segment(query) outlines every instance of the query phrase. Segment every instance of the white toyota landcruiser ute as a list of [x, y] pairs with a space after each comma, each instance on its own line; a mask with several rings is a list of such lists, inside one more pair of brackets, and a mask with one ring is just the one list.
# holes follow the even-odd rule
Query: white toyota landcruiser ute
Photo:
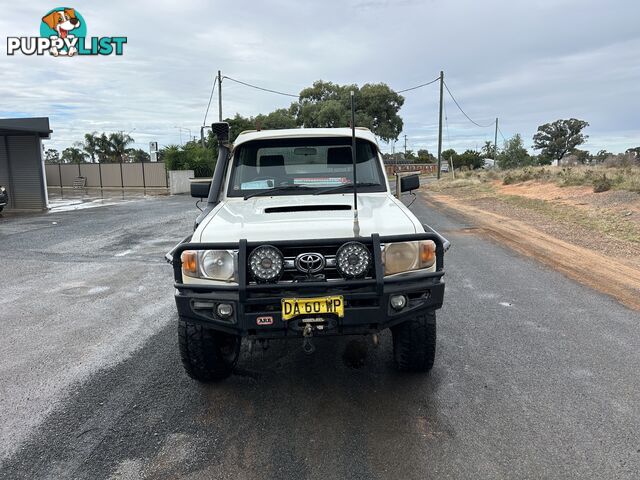
[[[436, 343], [436, 310], [443, 306], [443, 256], [449, 242], [416, 218], [402, 202], [391, 194], [382, 159], [375, 137], [368, 129], [330, 128], [242, 132], [231, 146], [228, 124], [222, 122], [211, 125], [219, 143], [219, 154], [212, 182], [191, 184], [191, 196], [206, 199], [207, 205], [196, 221], [195, 231], [166, 255], [174, 267], [180, 353], [187, 374], [200, 381], [215, 381], [230, 376], [237, 361], [242, 338], [262, 342], [283, 338], [301, 338], [305, 352], [313, 352], [312, 337], [334, 335], [375, 335], [389, 327], [392, 332], [395, 365], [401, 370], [429, 371], [434, 363]], [[400, 191], [410, 191], [419, 187], [418, 175], [402, 178]]]

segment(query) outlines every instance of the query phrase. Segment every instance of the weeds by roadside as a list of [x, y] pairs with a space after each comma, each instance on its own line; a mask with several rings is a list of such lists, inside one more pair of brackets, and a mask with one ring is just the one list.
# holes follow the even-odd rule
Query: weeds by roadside
[[456, 180], [444, 179], [438, 182], [438, 188], [453, 188], [475, 184], [501, 181], [503, 185], [511, 185], [529, 181], [550, 182], [562, 187], [575, 186], [592, 186], [596, 193], [611, 190], [625, 190], [640, 193], [640, 166], [610, 166], [601, 165], [593, 166], [553, 167], [549, 166], [539, 167], [530, 167], [508, 170], [481, 170], [461, 172]]
[[[543, 166], [509, 170], [469, 171], [458, 174], [456, 180], [446, 179], [428, 184], [427, 190], [452, 196], [471, 205], [493, 206], [523, 215], [542, 215], [553, 224], [560, 224], [568, 228], [572, 225], [635, 245], [640, 245], [640, 194], [640, 167], [613, 167], [599, 166], [557, 167]], [[566, 190], [566, 196], [561, 192], [568, 187], [589, 187], [590, 193], [583, 188], [575, 191]]]

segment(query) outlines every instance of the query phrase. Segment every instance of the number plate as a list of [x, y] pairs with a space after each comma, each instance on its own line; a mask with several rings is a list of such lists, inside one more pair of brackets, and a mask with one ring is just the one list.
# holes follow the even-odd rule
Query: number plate
[[326, 296], [328, 297], [304, 298], [288, 298], [282, 299], [282, 319], [286, 321], [298, 316], [332, 314], [336, 315], [340, 318], [344, 318], [344, 301], [343, 296]]

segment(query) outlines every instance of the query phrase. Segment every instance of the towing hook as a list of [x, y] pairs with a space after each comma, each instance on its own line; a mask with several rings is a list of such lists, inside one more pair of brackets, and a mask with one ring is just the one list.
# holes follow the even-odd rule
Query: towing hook
[[313, 328], [311, 324], [306, 324], [303, 330], [303, 347], [302, 345], [303, 351], [308, 355], [312, 355], [315, 351], [315, 347], [313, 344], [311, 339], [313, 334]]

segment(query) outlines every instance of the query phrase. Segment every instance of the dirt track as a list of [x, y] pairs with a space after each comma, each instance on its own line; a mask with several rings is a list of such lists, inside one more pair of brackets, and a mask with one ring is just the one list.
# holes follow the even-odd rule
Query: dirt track
[[583, 284], [614, 297], [630, 308], [640, 310], [640, 271], [624, 262], [558, 239], [536, 229], [521, 221], [516, 220], [468, 205], [451, 196], [431, 193], [424, 193], [429, 201], [438, 203], [440, 207], [453, 210], [466, 216], [471, 217], [478, 226], [475, 232], [483, 234], [507, 245], [519, 253], [532, 257]]

